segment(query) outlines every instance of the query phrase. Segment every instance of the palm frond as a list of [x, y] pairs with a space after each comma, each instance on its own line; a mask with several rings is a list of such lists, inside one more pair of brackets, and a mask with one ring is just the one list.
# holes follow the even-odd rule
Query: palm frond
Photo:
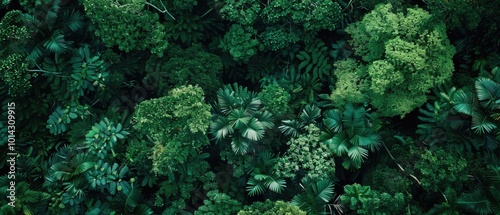
[[323, 120], [323, 122], [327, 128], [331, 130], [336, 133], [340, 132], [342, 129], [342, 114], [337, 110], [330, 110], [326, 112], [325, 113], [325, 117]]
[[490, 117], [481, 111], [480, 110], [474, 111], [472, 119], [472, 128], [476, 133], [481, 134], [489, 133], [493, 130], [497, 128], [496, 124], [493, 121], [492, 122]]
[[261, 140], [264, 135], [265, 131], [264, 128], [257, 119], [253, 118], [251, 118], [248, 123], [247, 128], [244, 130], [243, 130], [242, 134], [245, 138], [255, 141]]
[[485, 215], [492, 213], [491, 206], [491, 202], [487, 199], [485, 194], [481, 189], [477, 189], [471, 193], [466, 194], [462, 196], [459, 198], [457, 203], [466, 209], [476, 214]]
[[477, 93], [478, 98], [481, 102], [483, 107], [490, 110], [497, 108], [497, 102], [500, 98], [500, 84], [497, 83], [489, 79], [485, 78], [480, 78], [475, 82], [475, 86]]
[[215, 122], [211, 122], [210, 127], [210, 131], [212, 135], [214, 135], [217, 141], [220, 141], [225, 138], [234, 133], [234, 130], [230, 123], [228, 119], [224, 117], [219, 117]]
[[284, 120], [282, 121], [283, 125], [282, 125], [277, 128], [281, 131], [280, 132], [288, 136], [294, 137], [298, 137], [299, 136], [300, 128], [301, 130], [304, 126], [304, 124], [296, 120]]
[[63, 27], [66, 27], [70, 29], [70, 31], [75, 32], [81, 29], [83, 29], [84, 25], [83, 19], [84, 21], [84, 17], [79, 11], [73, 10], [71, 11], [66, 11], [63, 15], [63, 24], [62, 22]]
[[68, 51], [69, 45], [68, 47], [68, 42], [64, 39], [64, 35], [62, 34], [60, 30], [57, 30], [52, 33], [52, 34], [44, 43], [43, 45], [48, 51], [53, 53], [60, 54], [65, 52]]
[[232, 148], [236, 155], [237, 154], [241, 154], [243, 155], [247, 153], [249, 148], [250, 143], [249, 142], [248, 140], [240, 135], [236, 135], [232, 140], [231, 145]]
[[299, 117], [302, 121], [304, 124], [308, 124], [315, 123], [315, 120], [319, 118], [321, 115], [321, 111], [317, 106], [308, 104], [310, 105], [308, 105], [305, 106], [302, 112], [299, 116]]

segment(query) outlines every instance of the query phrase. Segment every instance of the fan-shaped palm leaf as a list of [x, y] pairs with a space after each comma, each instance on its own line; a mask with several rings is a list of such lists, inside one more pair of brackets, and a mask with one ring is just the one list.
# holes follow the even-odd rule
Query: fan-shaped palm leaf
[[250, 116], [246, 115], [245, 111], [241, 109], [239, 109], [231, 111], [227, 118], [231, 123], [231, 126], [236, 129], [242, 129], [246, 127], [249, 122], [251, 118]]
[[83, 29], [84, 25], [83, 19], [84, 21], [84, 17], [79, 11], [73, 10], [70, 12], [71, 11], [66, 11], [63, 15], [63, 21], [62, 25], [65, 27], [69, 28], [72, 32], [75, 32], [81, 29]]
[[493, 129], [497, 128], [496, 124], [493, 122], [492, 122], [490, 117], [481, 111], [479, 110], [475, 111], [474, 112], [472, 118], [472, 129], [479, 134], [483, 134], [491, 132]]
[[231, 145], [232, 148], [236, 155], [237, 154], [241, 154], [243, 155], [247, 153], [249, 148], [249, 143], [248, 139], [245, 138], [240, 135], [236, 135], [232, 140]]
[[325, 113], [325, 117], [323, 120], [323, 122], [327, 128], [331, 130], [336, 133], [340, 132], [342, 129], [342, 117], [341, 113], [337, 110], [330, 110], [326, 112]]
[[343, 113], [343, 122], [346, 127], [352, 127], [350, 128], [359, 127], [363, 127], [365, 122], [365, 109], [362, 107], [356, 108], [351, 104], [347, 104]]
[[308, 214], [321, 214], [325, 212], [326, 206], [333, 196], [334, 192], [333, 191], [333, 184], [328, 180], [322, 180], [315, 182], [310, 181], [306, 176], [299, 185], [300, 185], [305, 192], [294, 196], [292, 200], [292, 204], [298, 206], [302, 209], [308, 212]]
[[219, 117], [215, 122], [211, 122], [210, 127], [210, 131], [212, 135], [214, 135], [217, 141], [220, 141], [225, 138], [234, 133], [234, 130], [230, 123], [228, 119], [224, 117]]
[[313, 105], [306, 105], [303, 110], [299, 117], [304, 124], [308, 124], [315, 123], [315, 120], [319, 118], [321, 115], [321, 111], [317, 106]]
[[272, 122], [274, 119], [272, 115], [269, 111], [259, 111], [261, 112], [256, 112], [253, 116], [258, 120], [265, 130], [266, 129], [270, 129], [274, 127], [274, 125]]
[[453, 95], [452, 101], [454, 105], [454, 109], [459, 112], [462, 113], [469, 115], [472, 115], [475, 106], [475, 100], [473, 96], [471, 95], [467, 95], [462, 89], [456, 91]]
[[491, 110], [492, 109], [498, 108], [497, 100], [499, 100], [500, 98], [500, 84], [497, 83], [489, 79], [485, 78], [480, 78], [475, 82], [475, 86], [477, 93], [478, 99], [482, 102], [482, 106], [486, 108]]
[[251, 118], [248, 123], [247, 126], [247, 127], [242, 133], [243, 137], [255, 141], [261, 140], [264, 135], [265, 131], [264, 128], [257, 119], [253, 118]]
[[52, 35], [44, 42], [43, 46], [50, 52], [58, 54], [66, 52], [68, 49], [68, 44], [66, 40], [65, 42], [64, 36], [61, 32], [60, 30], [57, 30], [52, 33]]
[[352, 146], [348, 151], [348, 155], [353, 161], [357, 163], [357, 162], [361, 163], [364, 159], [368, 157], [368, 150], [360, 146]]
[[322, 142], [327, 145], [332, 152], [338, 156], [341, 156], [345, 154], [343, 153], [348, 153], [349, 147], [348, 148], [349, 142], [349, 140], [344, 133], [340, 133], [331, 138], [324, 141]]
[[304, 124], [295, 120], [283, 120], [282, 123], [284, 124], [278, 127], [280, 131], [281, 132], [286, 135], [292, 136], [293, 137], [297, 137], [299, 136], [299, 132], [304, 126]]

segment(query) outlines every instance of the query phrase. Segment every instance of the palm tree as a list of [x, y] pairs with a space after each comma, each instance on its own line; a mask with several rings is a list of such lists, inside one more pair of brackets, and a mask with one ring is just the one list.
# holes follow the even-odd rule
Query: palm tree
[[245, 154], [250, 151], [254, 151], [253, 144], [263, 138], [266, 130], [274, 127], [272, 114], [270, 112], [263, 110], [263, 106], [261, 101], [254, 92], [249, 92], [246, 87], [238, 86], [235, 82], [234, 86], [228, 85], [225, 86], [217, 92], [218, 103], [213, 105], [214, 115], [210, 127], [210, 132], [215, 138], [218, 143], [228, 139], [231, 141], [231, 147], [236, 154]]
[[368, 151], [375, 151], [381, 144], [381, 138], [377, 132], [377, 126], [375, 126], [377, 120], [373, 115], [369, 113], [362, 107], [355, 107], [351, 104], [347, 104], [343, 112], [337, 109], [325, 112], [323, 122], [326, 128], [326, 132], [323, 133], [321, 138], [323, 143], [327, 144], [333, 153], [344, 158], [342, 165], [347, 169], [355, 168], [359, 169], [364, 160], [368, 157]]

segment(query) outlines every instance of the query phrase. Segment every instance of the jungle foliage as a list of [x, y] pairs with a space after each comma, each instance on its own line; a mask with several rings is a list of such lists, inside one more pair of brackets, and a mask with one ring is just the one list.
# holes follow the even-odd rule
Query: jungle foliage
[[[500, 1], [482, 0], [295, 0], [207, 0], [32, 0], [2, 0], [0, 5], [0, 94], [2, 107], [0, 117], [0, 168], [6, 172], [12, 169], [8, 154], [9, 136], [16, 135], [15, 179], [9, 174], [0, 175], [0, 195], [8, 197], [11, 184], [15, 182], [15, 202], [7, 198], [0, 199], [0, 214], [145, 214], [236, 214], [240, 215], [361, 214], [500, 214], [500, 30]], [[15, 111], [7, 109], [15, 102]], [[11, 124], [15, 118], [15, 133]]]

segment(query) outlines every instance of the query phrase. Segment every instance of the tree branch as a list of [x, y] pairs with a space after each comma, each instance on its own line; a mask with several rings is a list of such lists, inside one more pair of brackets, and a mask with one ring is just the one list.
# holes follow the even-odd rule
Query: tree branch
[[161, 13], [166, 13], [174, 20], [176, 20], [174, 16], [171, 14], [169, 12], [161, 0], [160, 2], [162, 5], [164, 9], [165, 10], [161, 10], [156, 6], [146, 1], [145, 4], [152, 7]]

